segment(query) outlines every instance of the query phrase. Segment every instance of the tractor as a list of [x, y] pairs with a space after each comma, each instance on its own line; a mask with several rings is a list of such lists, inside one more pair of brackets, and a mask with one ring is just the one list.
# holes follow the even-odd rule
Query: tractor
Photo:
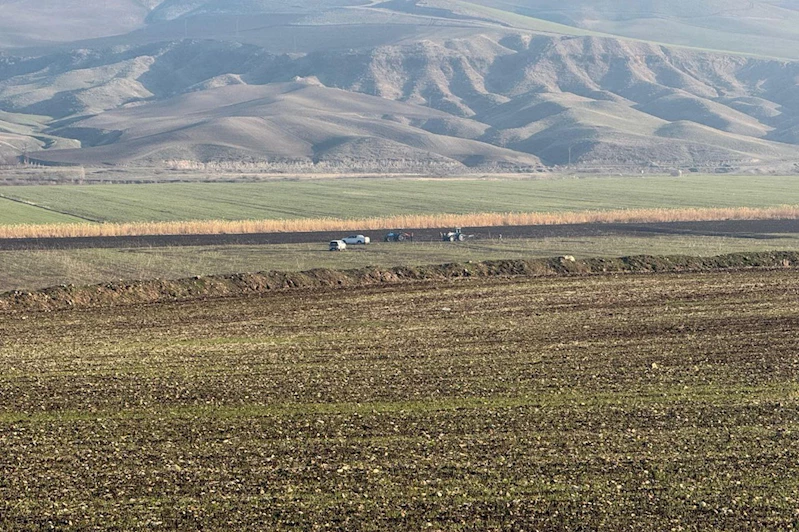
[[463, 233], [461, 228], [455, 228], [455, 231], [444, 232], [440, 233], [442, 240], [446, 242], [454, 242], [459, 241], [457, 242], [463, 241], [467, 237]]
[[401, 231], [392, 231], [385, 235], [384, 242], [401, 242], [407, 240], [413, 240], [413, 234]]

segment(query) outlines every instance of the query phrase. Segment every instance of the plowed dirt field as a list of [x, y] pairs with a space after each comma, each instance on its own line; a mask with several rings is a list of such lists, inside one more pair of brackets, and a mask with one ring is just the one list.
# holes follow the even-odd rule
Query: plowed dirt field
[[[724, 220], [719, 221], [645, 223], [595, 223], [524, 226], [505, 226], [464, 228], [464, 232], [477, 239], [518, 238], [566, 238], [607, 236], [611, 235], [634, 236], [678, 235], [683, 236], [716, 236], [758, 239], [771, 239], [780, 234], [799, 233], [799, 220]], [[21, 250], [34, 250], [190, 246], [247, 245], [314, 243], [325, 243], [353, 232], [325, 232], [230, 234], [163, 235], [100, 237], [9, 238], [0, 240], [0, 251]], [[405, 229], [413, 234], [413, 240], [420, 242], [441, 241], [441, 231], [450, 229]], [[387, 231], [365, 231], [374, 241], [379, 242]]]
[[793, 526], [799, 512], [799, 280], [795, 270], [722, 273], [621, 275], [527, 279], [468, 279], [343, 289], [300, 289], [248, 297], [50, 312], [0, 313], [0, 529], [296, 530], [549, 530], [778, 529]]

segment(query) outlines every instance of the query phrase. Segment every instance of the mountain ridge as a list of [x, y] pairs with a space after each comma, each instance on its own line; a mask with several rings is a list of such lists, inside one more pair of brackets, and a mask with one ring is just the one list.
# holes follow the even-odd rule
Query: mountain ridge
[[[8, 161], [24, 156], [49, 164], [161, 164], [177, 157], [204, 163], [239, 158], [263, 162], [298, 161], [304, 164], [394, 164], [400, 160], [465, 169], [572, 165], [714, 167], [731, 165], [773, 167], [791, 163], [799, 154], [799, 67], [797, 61], [718, 53], [590, 34], [576, 36], [520, 29], [490, 16], [503, 6], [496, 0], [455, 3], [448, 0], [396, 0], [368, 3], [357, 0], [329, 0], [312, 14], [308, 2], [169, 0], [138, 5], [149, 13], [140, 24], [153, 28], [181, 26], [185, 29], [217, 12], [227, 22], [256, 18], [275, 15], [275, 25], [265, 27], [257, 34], [278, 39], [301, 30], [325, 36], [331, 46], [299, 52], [277, 51], [268, 46], [216, 37], [127, 44], [0, 55], [0, 110], [12, 116], [44, 116], [27, 127], [7, 120], [0, 157]], [[344, 48], [341, 27], [360, 28], [352, 13], [366, 17], [400, 17], [393, 23], [384, 23], [383, 43]], [[225, 98], [235, 101], [250, 91], [273, 95], [271, 105], [240, 105], [247, 110], [239, 114]], [[203, 94], [214, 107], [191, 111], [198, 119], [188, 123], [178, 109], [201, 102]], [[148, 119], [152, 130], [145, 128], [141, 115], [157, 109], [163, 120]], [[291, 98], [285, 90], [317, 95], [319, 100]], [[704, 0], [693, 7], [710, 13], [719, 4]], [[750, 2], [756, 9], [778, 9], [770, 2]], [[123, 36], [103, 38], [93, 44], [124, 42]], [[299, 143], [289, 140], [291, 128], [301, 131]], [[275, 123], [276, 108], [286, 115]], [[569, 4], [587, 6], [580, 0], [567, 0]], [[358, 105], [369, 110], [356, 117]], [[419, 22], [429, 22], [420, 34]], [[543, 1], [540, 8], [557, 4]]]

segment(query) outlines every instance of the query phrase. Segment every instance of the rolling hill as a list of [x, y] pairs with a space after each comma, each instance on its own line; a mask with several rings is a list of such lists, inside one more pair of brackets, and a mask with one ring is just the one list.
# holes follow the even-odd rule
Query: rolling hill
[[[9, 161], [24, 154], [47, 164], [161, 164], [176, 160], [206, 162], [242, 160], [270, 164], [287, 162], [345, 167], [525, 168], [569, 164], [616, 166], [779, 167], [793, 164], [799, 153], [799, 63], [792, 60], [700, 50], [615, 37], [648, 21], [661, 29], [679, 24], [711, 37], [719, 30], [745, 44], [765, 39], [778, 57], [781, 42], [793, 42], [793, 17], [799, 13], [799, 2], [699, 0], [695, 2], [555, 1], [353, 0], [234, 0], [111, 0], [93, 12], [65, 3], [39, 3], [30, 12], [33, 21], [49, 12], [87, 28], [94, 19], [116, 14], [117, 22], [83, 40], [0, 52], [0, 132], [0, 156]], [[669, 37], [686, 37], [684, 44], [716, 48], [722, 41], [700, 42], [682, 29]], [[646, 33], [653, 40], [669, 41], [656, 30]], [[11, 9], [23, 10], [26, 2], [4, 3]]]
[[104, 0], [101, 7], [95, 2], [88, 2], [84, 0], [0, 0], [0, 49], [65, 42], [124, 34], [142, 27], [150, 11], [160, 0]]
[[556, 31], [566, 33], [580, 30], [662, 43], [773, 57], [799, 58], [799, 0], [530, 0], [471, 0], [467, 3], [454, 0], [412, 0], [410, 4], [424, 8], [435, 6], [458, 13], [469, 13], [495, 19], [510, 25], [522, 27], [543, 20], [558, 24]]
[[465, 167], [536, 167], [541, 163], [535, 156], [516, 152], [474, 140], [437, 134], [424, 129], [428, 123], [440, 124], [453, 119], [445, 113], [418, 106], [325, 87], [311, 82], [292, 82], [261, 86], [235, 85], [191, 93], [154, 104], [113, 111], [72, 124], [60, 133], [82, 138], [85, 148], [76, 150], [54, 150], [41, 156], [48, 161], [88, 164], [148, 163], [175, 160], [226, 160], [246, 162], [314, 163], [347, 168], [377, 167], [457, 170]]

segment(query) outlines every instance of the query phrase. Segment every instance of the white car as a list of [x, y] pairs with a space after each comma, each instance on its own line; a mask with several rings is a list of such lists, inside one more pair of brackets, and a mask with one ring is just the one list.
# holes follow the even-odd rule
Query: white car
[[329, 250], [332, 251], [341, 251], [346, 250], [347, 244], [342, 240], [334, 240], [329, 242]]
[[341, 239], [344, 243], [351, 245], [365, 245], [370, 243], [370, 239], [368, 236], [360, 235], [351, 235]]

